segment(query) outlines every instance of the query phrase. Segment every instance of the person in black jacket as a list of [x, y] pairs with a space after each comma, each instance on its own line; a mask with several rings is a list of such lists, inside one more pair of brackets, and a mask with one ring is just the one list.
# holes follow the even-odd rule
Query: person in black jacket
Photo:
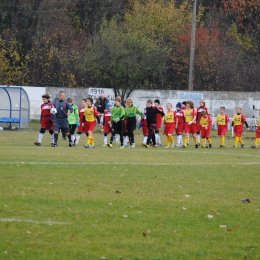
[[104, 110], [106, 109], [106, 105], [109, 101], [105, 96], [104, 94], [101, 94], [99, 98], [96, 100], [95, 104], [94, 104], [97, 109], [97, 110], [100, 114], [104, 114]]
[[146, 146], [144, 147], [149, 148], [151, 140], [152, 140], [153, 146], [155, 148], [157, 147], [155, 139], [155, 130], [157, 126], [156, 125], [156, 114], [160, 114], [163, 116], [165, 115], [164, 112], [160, 111], [160, 110], [153, 106], [152, 107], [153, 101], [150, 99], [149, 99], [146, 104], [146, 114], [147, 126], [149, 130]]

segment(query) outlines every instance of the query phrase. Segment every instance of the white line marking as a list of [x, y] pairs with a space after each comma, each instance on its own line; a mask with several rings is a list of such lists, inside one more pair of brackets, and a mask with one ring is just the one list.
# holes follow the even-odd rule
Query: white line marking
[[70, 223], [64, 222], [48, 221], [36, 221], [28, 219], [23, 220], [19, 219], [11, 218], [0, 218], [0, 222], [16, 222], [27, 223], [40, 224], [57, 225], [67, 225]]

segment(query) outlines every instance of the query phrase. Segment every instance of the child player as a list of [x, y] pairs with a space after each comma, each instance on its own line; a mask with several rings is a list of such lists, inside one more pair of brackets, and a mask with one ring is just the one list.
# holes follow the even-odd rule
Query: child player
[[199, 103], [199, 107], [197, 109], [197, 136], [199, 146], [200, 144], [200, 135], [201, 127], [200, 120], [202, 115], [200, 114], [204, 111], [207, 113], [205, 114], [209, 114], [208, 110], [205, 105], [205, 101], [204, 100], [200, 100]]
[[256, 136], [255, 145], [251, 146], [251, 148], [257, 148], [259, 144], [260, 140], [260, 108], [258, 111], [258, 116], [259, 114], [258, 119], [258, 125], [256, 131]]
[[126, 101], [127, 105], [125, 109], [125, 115], [127, 119], [126, 127], [129, 139], [130, 145], [128, 148], [135, 148], [134, 131], [136, 128], [136, 116], [137, 114], [141, 116], [141, 118], [144, 118], [143, 114], [137, 106], [133, 104], [133, 99], [129, 97]]
[[167, 105], [167, 110], [165, 115], [163, 119], [164, 119], [164, 133], [166, 136], [166, 140], [167, 146], [164, 148], [174, 148], [174, 142], [173, 133], [175, 128], [174, 111], [172, 111], [172, 106], [169, 102]]
[[52, 107], [53, 108], [54, 108], [53, 104], [50, 101], [50, 97], [48, 94], [44, 94], [42, 97], [43, 103], [41, 106], [40, 126], [41, 127], [40, 130], [38, 137], [38, 142], [33, 143], [37, 146], [41, 146], [41, 141], [42, 143], [43, 136], [46, 130], [48, 130], [51, 136], [51, 144], [53, 147], [54, 141], [54, 130], [53, 132], [54, 125], [52, 116], [53, 116], [50, 111]]
[[236, 112], [233, 118], [232, 123], [232, 127], [234, 127], [235, 139], [233, 148], [237, 148], [238, 143], [240, 142], [242, 149], [244, 146], [244, 141], [242, 140], [243, 128], [245, 123], [247, 130], [249, 130], [248, 124], [247, 124], [245, 116], [240, 112], [242, 112], [242, 108], [241, 106], [237, 106], [236, 108]]
[[112, 105], [111, 103], [107, 103], [106, 106], [106, 110], [104, 110], [103, 121], [104, 137], [104, 142], [103, 146], [107, 146], [107, 135], [110, 133], [112, 133], [112, 129], [110, 125], [110, 123], [112, 112]]
[[202, 111], [201, 114], [200, 124], [201, 132], [201, 147], [204, 148], [205, 148], [205, 138], [206, 138], [209, 144], [209, 148], [212, 148], [212, 142], [210, 138], [210, 134], [212, 123], [212, 121], [210, 115], [205, 112], [207, 111]]
[[176, 105], [175, 118], [175, 126], [177, 138], [177, 146], [179, 147], [183, 145], [182, 135], [185, 128], [185, 124], [184, 111], [181, 109], [182, 105], [179, 101]]
[[82, 126], [85, 110], [85, 109], [87, 105], [87, 101], [86, 99], [82, 99], [81, 102], [81, 107], [79, 109], [79, 121], [80, 119], [79, 123], [77, 135], [74, 143], [76, 145], [78, 145], [81, 135], [84, 131], [84, 127]]
[[143, 146], [145, 146], [147, 141], [148, 135], [149, 130], [148, 132], [148, 130], [146, 116], [146, 107], [144, 110], [144, 118], [141, 118], [141, 119], [138, 125], [138, 129], [140, 129], [142, 126], [142, 130], [144, 138], [142, 145]]
[[123, 138], [123, 122], [125, 114], [125, 112], [124, 108], [121, 104], [121, 102], [122, 102], [120, 97], [116, 97], [115, 100], [115, 105], [112, 109], [112, 113], [110, 121], [110, 125], [112, 125], [112, 135], [110, 139], [110, 144], [106, 145], [110, 148], [112, 148], [113, 140], [115, 139], [115, 135], [118, 134], [120, 135], [120, 142], [121, 144], [120, 149], [124, 149]]
[[[181, 106], [181, 110], [183, 111], [183, 114], [187, 108], [186, 103], [186, 101], [183, 101]], [[190, 142], [189, 137], [189, 133], [188, 135], [188, 140], [187, 145], [189, 145], [189, 140]], [[186, 134], [185, 129], [185, 122], [184, 125], [183, 132], [185, 132]]]
[[163, 117], [165, 115], [164, 112], [152, 106], [152, 102], [153, 103], [151, 99], [149, 99], [146, 104], [146, 116], [148, 131], [149, 129], [147, 141], [145, 147], [148, 148], [150, 147], [151, 140], [155, 149], [157, 147], [155, 139], [155, 129], [157, 129], [157, 124], [156, 119], [157, 119], [156, 115], [159, 114]]
[[[158, 146], [161, 146], [161, 143], [159, 131], [162, 125], [162, 120], [163, 116], [161, 114], [157, 113], [156, 116], [156, 123], [157, 127], [155, 131], [155, 135], [156, 143]], [[159, 99], [155, 99], [154, 102], [154, 106], [159, 110], [162, 112], [164, 112], [164, 110], [162, 106], [160, 106], [160, 101]]]
[[185, 129], [186, 135], [184, 141], [184, 145], [181, 147], [186, 149], [188, 141], [188, 137], [190, 133], [194, 136], [193, 137], [195, 144], [195, 148], [198, 148], [198, 143], [196, 135], [197, 130], [196, 117], [196, 111], [194, 108], [194, 103], [190, 100], [186, 102], [187, 107], [184, 114], [185, 118]]
[[72, 98], [67, 98], [67, 102], [72, 106], [73, 110], [73, 111], [68, 117], [69, 126], [71, 135], [71, 142], [72, 142], [74, 146], [75, 144], [75, 136], [74, 134], [77, 126], [79, 122], [79, 114], [77, 105], [73, 104], [73, 102]]
[[84, 127], [84, 131], [88, 134], [86, 143], [85, 148], [94, 148], [94, 141], [93, 132], [95, 128], [96, 123], [96, 119], [101, 129], [102, 127], [100, 120], [99, 114], [96, 108], [97, 107], [92, 106], [93, 102], [93, 99], [90, 97], [88, 98], [86, 103], [87, 105], [85, 109], [82, 126]]
[[219, 113], [216, 119], [217, 127], [218, 131], [218, 135], [219, 135], [221, 139], [221, 143], [219, 148], [225, 148], [225, 136], [227, 131], [228, 123], [230, 122], [229, 118], [227, 114], [225, 114], [225, 107], [220, 107], [220, 115]]

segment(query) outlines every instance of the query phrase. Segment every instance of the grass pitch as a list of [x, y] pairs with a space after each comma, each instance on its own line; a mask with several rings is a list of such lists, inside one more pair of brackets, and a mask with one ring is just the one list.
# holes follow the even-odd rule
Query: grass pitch
[[[102, 134], [95, 134], [96, 149], [84, 149], [85, 137], [82, 136], [79, 147], [68, 148], [68, 141], [59, 140], [59, 147], [55, 148], [50, 147], [48, 134], [45, 134], [41, 148], [34, 146], [32, 142], [37, 141], [38, 125], [32, 124], [32, 128], [25, 131], [4, 131], [0, 133], [0, 259], [218, 259], [260, 259], [260, 196], [259, 183], [260, 149], [249, 148], [253, 143], [254, 133], [247, 134], [246, 147], [234, 149], [230, 148], [219, 149], [219, 139], [213, 136], [213, 149], [195, 149], [193, 143], [186, 149], [164, 149], [163, 146], [156, 149], [148, 149], [141, 147], [142, 137], [137, 131], [137, 147], [133, 149], [123, 149], [102, 147]], [[251, 203], [244, 203], [240, 200], [250, 198]], [[232, 140], [227, 138], [227, 145], [232, 147]]]

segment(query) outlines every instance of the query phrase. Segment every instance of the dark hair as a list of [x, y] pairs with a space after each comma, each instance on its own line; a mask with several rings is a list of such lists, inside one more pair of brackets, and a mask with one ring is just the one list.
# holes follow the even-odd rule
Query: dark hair
[[47, 94], [42, 95], [42, 98], [45, 98], [49, 100], [50, 98], [51, 97]]
[[184, 104], [186, 107], [186, 101], [183, 101], [182, 104]]
[[159, 99], [155, 99], [154, 102], [155, 103], [156, 103], [160, 104], [160, 100]]
[[87, 100], [88, 99], [83, 99], [81, 100], [86, 102]]
[[93, 103], [93, 98], [91, 97], [89, 97], [85, 100], [89, 100], [91, 103], [92, 105]]
[[73, 103], [73, 102], [72, 98], [68, 97], [70, 98], [67, 98], [67, 102], [72, 103]]
[[117, 101], [121, 103], [122, 101], [121, 97], [118, 95], [115, 99], [115, 101]]
[[225, 110], [225, 107], [223, 106], [221, 107], [220, 108], [220, 109]]
[[188, 104], [189, 104], [191, 108], [194, 108], [194, 104], [193, 101], [189, 100], [185, 103]]

